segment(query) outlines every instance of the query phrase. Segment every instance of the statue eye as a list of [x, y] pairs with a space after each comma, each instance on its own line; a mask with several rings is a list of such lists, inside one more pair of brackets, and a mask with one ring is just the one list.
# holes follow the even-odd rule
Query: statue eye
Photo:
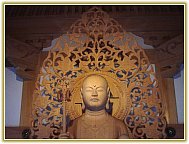
[[103, 92], [103, 89], [99, 89], [96, 91], [100, 92]]
[[88, 92], [92, 92], [92, 89], [87, 89], [84, 91]]

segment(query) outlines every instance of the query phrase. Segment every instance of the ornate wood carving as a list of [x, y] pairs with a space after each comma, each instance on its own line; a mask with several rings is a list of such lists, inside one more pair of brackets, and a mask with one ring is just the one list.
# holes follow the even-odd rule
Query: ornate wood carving
[[165, 138], [164, 131], [166, 124], [164, 117], [164, 107], [159, 89], [158, 82], [155, 76], [155, 74], [143, 49], [138, 44], [134, 36], [123, 29], [118, 23], [99, 8], [93, 8], [82, 15], [82, 18], [77, 21], [72, 25], [70, 30], [67, 35], [64, 35], [59, 38], [55, 46], [52, 48], [44, 62], [36, 83], [36, 89], [34, 94], [33, 121], [33, 138], [57, 138], [63, 125], [62, 118], [64, 108], [62, 101], [59, 101], [60, 94], [69, 91], [71, 101], [67, 101], [66, 108], [67, 106], [66, 113], [70, 120], [78, 117], [82, 114], [81, 105], [81, 99], [79, 95], [79, 91], [83, 80], [86, 76], [92, 73], [103, 75], [107, 80], [110, 86], [111, 93], [112, 115], [113, 116], [124, 121], [128, 129], [130, 138]]

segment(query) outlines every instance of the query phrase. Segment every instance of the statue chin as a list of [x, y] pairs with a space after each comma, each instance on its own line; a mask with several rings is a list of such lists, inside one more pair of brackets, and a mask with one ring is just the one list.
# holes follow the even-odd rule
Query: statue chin
[[105, 105], [101, 106], [92, 106], [86, 105], [86, 109], [87, 109], [91, 111], [99, 111], [105, 109]]

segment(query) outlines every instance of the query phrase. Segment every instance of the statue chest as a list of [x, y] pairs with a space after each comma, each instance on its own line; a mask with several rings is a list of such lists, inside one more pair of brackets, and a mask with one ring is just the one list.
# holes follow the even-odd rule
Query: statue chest
[[80, 120], [82, 121], [78, 121], [77, 127], [76, 138], [83, 139], [114, 139], [118, 137], [118, 136], [116, 132], [115, 123], [114, 124], [113, 120], [103, 121], [105, 122], [99, 121], [95, 121], [95, 122], [92, 120], [86, 123], [87, 122]]

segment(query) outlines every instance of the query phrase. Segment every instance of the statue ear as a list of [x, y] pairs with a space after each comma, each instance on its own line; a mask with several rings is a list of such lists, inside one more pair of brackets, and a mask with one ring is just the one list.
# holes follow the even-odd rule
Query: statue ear
[[82, 88], [80, 90], [80, 94], [82, 102], [81, 106], [82, 104], [82, 110], [85, 110], [85, 105], [83, 101], [83, 97]]
[[83, 90], [82, 92], [83, 89], [81, 87], [80, 92], [80, 97], [83, 103]]
[[108, 98], [105, 108], [106, 106], [107, 111], [109, 109], [109, 105], [110, 93], [110, 88], [108, 86], [107, 90]]
[[82, 88], [80, 89], [80, 93], [81, 99], [83, 97]]
[[108, 98], [110, 98], [110, 88], [108, 86], [107, 90]]

